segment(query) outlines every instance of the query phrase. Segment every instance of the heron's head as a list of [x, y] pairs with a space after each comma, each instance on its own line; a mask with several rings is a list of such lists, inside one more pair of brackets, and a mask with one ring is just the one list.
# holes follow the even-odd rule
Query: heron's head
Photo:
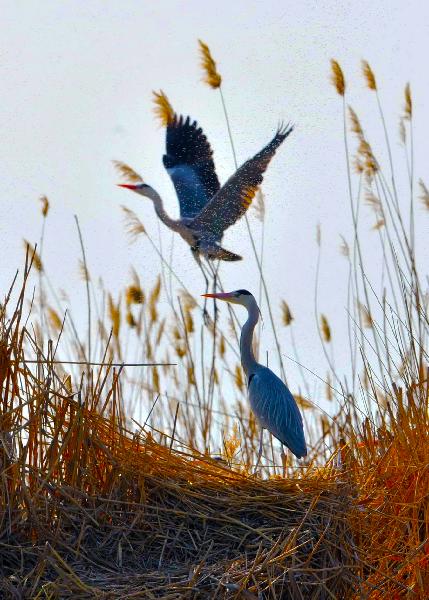
[[213, 298], [235, 304], [239, 304], [248, 307], [252, 304], [256, 304], [256, 301], [254, 297], [249, 291], [242, 289], [227, 293], [213, 293], [203, 294], [203, 296], [209, 298]]
[[128, 189], [137, 193], [140, 195], [145, 196], [151, 198], [152, 196], [153, 188], [147, 184], [142, 182], [141, 183], [135, 184], [116, 184], [120, 187]]

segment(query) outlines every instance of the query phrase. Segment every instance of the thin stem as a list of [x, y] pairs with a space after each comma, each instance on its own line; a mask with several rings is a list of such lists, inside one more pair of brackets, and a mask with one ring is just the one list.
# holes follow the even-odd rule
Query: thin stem
[[88, 330], [88, 364], [91, 359], [91, 303], [89, 281], [89, 273], [86, 260], [85, 248], [84, 246], [83, 239], [77, 215], [74, 215], [81, 247], [83, 263], [85, 272], [85, 279], [87, 299]]

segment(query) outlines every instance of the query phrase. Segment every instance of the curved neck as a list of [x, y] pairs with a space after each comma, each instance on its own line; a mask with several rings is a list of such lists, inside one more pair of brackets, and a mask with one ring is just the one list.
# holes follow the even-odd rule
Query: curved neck
[[259, 308], [254, 300], [250, 305], [246, 307], [248, 311], [248, 318], [243, 327], [241, 332], [240, 343], [241, 362], [247, 377], [251, 374], [253, 370], [258, 364], [254, 357], [253, 348], [253, 335], [255, 327], [259, 319]]
[[163, 202], [161, 196], [152, 188], [146, 189], [144, 195], [152, 200], [154, 205], [155, 211], [160, 220], [168, 227], [174, 231], [178, 231], [180, 223], [177, 221], [169, 217], [169, 216], [165, 211], [163, 206]]

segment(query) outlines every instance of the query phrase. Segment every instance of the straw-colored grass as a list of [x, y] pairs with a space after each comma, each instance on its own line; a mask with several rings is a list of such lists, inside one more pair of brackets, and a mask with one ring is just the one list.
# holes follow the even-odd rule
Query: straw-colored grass
[[[315, 302], [315, 336], [319, 335], [328, 365], [324, 393], [332, 408], [330, 417], [319, 409], [303, 372], [303, 393], [292, 389], [304, 414], [309, 445], [308, 461], [297, 467], [265, 438], [262, 469], [253, 473], [260, 431], [248, 406], [246, 384], [239, 361], [237, 321], [232, 309], [225, 323], [213, 307], [213, 318], [205, 319], [195, 297], [184, 285], [135, 213], [125, 208], [127, 227], [132, 239], [151, 244], [163, 267], [162, 276], [145, 288], [134, 269], [125, 290], [101, 290], [97, 299], [79, 228], [88, 306], [87, 332], [82, 336], [63, 300], [53, 292], [42, 260], [43, 236], [50, 206], [42, 201], [43, 228], [39, 248], [26, 242], [27, 258], [20, 284], [16, 280], [0, 309], [0, 598], [73, 599], [229, 598], [251, 600], [428, 599], [429, 593], [429, 399], [427, 291], [415, 257], [412, 140], [412, 97], [406, 85], [401, 138], [406, 152], [410, 193], [408, 204], [398, 195], [389, 139], [375, 76], [368, 63], [363, 62], [363, 75], [384, 126], [389, 178], [377, 158], [377, 142], [370, 139], [356, 113], [349, 108], [350, 127], [356, 138], [356, 173], [352, 173], [353, 158], [347, 126], [346, 81], [338, 61], [331, 61], [333, 82], [341, 97], [353, 238], [342, 237], [341, 252], [349, 264], [348, 299], [351, 374], [338, 374], [334, 368], [335, 326], [318, 310], [317, 283]], [[366, 209], [374, 211], [384, 276], [382, 294], [367, 277], [359, 213]], [[299, 317], [284, 300], [278, 308], [278, 331], [263, 274], [263, 242], [259, 252], [251, 236], [260, 278], [260, 298], [265, 301], [278, 348], [280, 335], [288, 335], [296, 353], [294, 326]], [[174, 112], [163, 93], [156, 95], [157, 113], [165, 125]], [[207, 78], [218, 72], [207, 46], [201, 44]], [[115, 167], [130, 181], [142, 181], [138, 173], [119, 161]], [[35, 298], [29, 292], [30, 262], [40, 283]], [[427, 187], [420, 182], [422, 206], [429, 206]], [[262, 195], [257, 213], [263, 236], [264, 215]], [[318, 227], [317, 244], [321, 249], [322, 237]], [[173, 293], [173, 278], [180, 286]], [[279, 371], [284, 370], [279, 350]], [[223, 287], [219, 273], [215, 285]]]

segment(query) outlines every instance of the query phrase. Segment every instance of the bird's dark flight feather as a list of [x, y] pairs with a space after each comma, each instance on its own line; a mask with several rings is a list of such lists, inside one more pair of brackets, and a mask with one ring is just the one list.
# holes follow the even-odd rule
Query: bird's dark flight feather
[[206, 137], [196, 121], [191, 122], [190, 117], [179, 116], [175, 115], [174, 120], [168, 124], [166, 131], [166, 153], [163, 157], [163, 163], [173, 182], [179, 200], [181, 217], [194, 218], [219, 190], [220, 186], [212, 156], [212, 150]]
[[280, 126], [272, 140], [259, 152], [252, 158], [247, 161], [235, 172], [195, 218], [192, 222], [192, 228], [214, 234], [218, 239], [222, 237], [224, 231], [244, 215], [263, 180], [264, 173], [279, 146], [293, 130], [293, 126]]

